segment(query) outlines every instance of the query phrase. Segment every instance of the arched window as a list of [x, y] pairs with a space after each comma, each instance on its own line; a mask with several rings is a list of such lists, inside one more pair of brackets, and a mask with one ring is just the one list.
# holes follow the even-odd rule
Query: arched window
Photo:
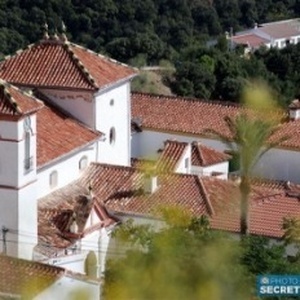
[[31, 122], [30, 116], [26, 116], [23, 122], [25, 136], [24, 145], [24, 168], [26, 171], [30, 171], [32, 169], [33, 165], [33, 158], [31, 155], [31, 150], [32, 152], [31, 145], [31, 137], [32, 133]]
[[85, 169], [87, 167], [88, 163], [88, 158], [85, 156], [84, 156], [80, 159], [79, 164], [79, 169], [80, 171]]
[[56, 171], [54, 171], [50, 173], [49, 178], [49, 182], [50, 188], [53, 188], [57, 186], [58, 182], [58, 172]]
[[114, 145], [116, 137], [116, 132], [114, 127], [113, 126], [110, 130], [109, 135], [109, 143], [112, 145]]

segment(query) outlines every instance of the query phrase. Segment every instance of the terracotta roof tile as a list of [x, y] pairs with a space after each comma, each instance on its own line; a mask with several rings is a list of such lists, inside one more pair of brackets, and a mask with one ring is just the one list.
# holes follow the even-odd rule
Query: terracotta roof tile
[[57, 158], [74, 150], [90, 143], [98, 139], [102, 135], [98, 132], [92, 131], [77, 121], [61, 112], [52, 106], [47, 105], [37, 112], [37, 165], [39, 167]]
[[[64, 250], [69, 247], [75, 244], [77, 240], [90, 233], [103, 227], [107, 227], [117, 222], [116, 218], [110, 216], [100, 200], [99, 202], [95, 197], [90, 198], [90, 194], [88, 190], [89, 183], [85, 184], [78, 180], [63, 188], [58, 190], [40, 199], [38, 203], [38, 227], [39, 243], [36, 249], [39, 253], [43, 254], [48, 257], [60, 255], [64, 255]], [[90, 226], [87, 226], [87, 221], [91, 213], [93, 208], [101, 221]], [[72, 233], [70, 229], [74, 218], [78, 227], [78, 233]]]
[[[236, 104], [232, 104], [224, 102], [199, 100], [181, 97], [167, 96], [160, 96], [148, 94], [132, 93], [132, 116], [135, 118], [140, 118], [142, 123], [142, 128], [152, 130], [164, 132], [164, 131], [177, 133], [181, 133], [203, 137], [212, 138], [206, 131], [212, 129], [230, 137], [230, 133], [224, 120], [225, 116], [234, 117], [241, 113], [241, 107]], [[276, 140], [281, 137], [288, 137], [288, 139], [281, 143], [278, 147], [300, 150], [300, 120], [288, 120], [281, 124], [278, 131], [272, 138]]]
[[[300, 212], [300, 201], [295, 197], [288, 197], [285, 189], [281, 184], [279, 189], [275, 189], [272, 187], [265, 187], [266, 185], [261, 186], [258, 182], [252, 186], [249, 216], [250, 224], [250, 233], [272, 237], [279, 238], [283, 237], [282, 222], [284, 217], [298, 216]], [[234, 232], [239, 232], [239, 214], [240, 210], [239, 199], [239, 193], [237, 185], [228, 181], [224, 181], [207, 177], [203, 177], [201, 180], [205, 187], [209, 198], [216, 213], [211, 219], [212, 228], [226, 230]]]
[[270, 41], [255, 34], [250, 33], [248, 34], [238, 35], [231, 37], [231, 39], [234, 43], [243, 45], [247, 45], [253, 48], [257, 48], [265, 44], [270, 43]]
[[96, 88], [102, 88], [117, 82], [123, 79], [131, 77], [135, 75], [137, 71], [130, 67], [114, 60], [110, 59], [106, 57], [83, 48], [73, 44], [71, 46], [71, 50], [79, 59], [95, 81]]
[[203, 166], [208, 166], [227, 161], [231, 158], [231, 156], [222, 152], [220, 152], [212, 148], [205, 146], [202, 144], [198, 142], [193, 142], [192, 145], [192, 165], [196, 166], [200, 166], [205, 167]]
[[164, 142], [164, 147], [162, 151], [156, 164], [155, 168], [159, 173], [164, 172], [175, 172], [175, 170], [183, 155], [187, 149], [188, 143], [181, 142], [170, 140], [168, 140]]
[[8, 115], [15, 116], [23, 116], [37, 111], [43, 107], [43, 103], [35, 98], [27, 94], [15, 87], [1, 80], [0, 83], [0, 116], [3, 115], [10, 116]]
[[[54, 206], [60, 209], [68, 207], [74, 197], [84, 191], [91, 181], [93, 189], [99, 204], [104, 203], [108, 209], [119, 213], [156, 216], [157, 208], [162, 205], [176, 205], [188, 210], [195, 216], [208, 215], [213, 228], [235, 232], [239, 232], [239, 190], [237, 184], [231, 181], [222, 180], [211, 177], [199, 177], [195, 175], [177, 174], [162, 174], [158, 176], [158, 188], [151, 194], [144, 191], [145, 175], [141, 170], [130, 167], [123, 167], [92, 163], [85, 172], [80, 180], [73, 184], [61, 189], [53, 194], [50, 202], [49, 197], [44, 198], [40, 205], [52, 207]], [[251, 192], [250, 219], [250, 233], [279, 238], [284, 234], [281, 228], [283, 217], [296, 216], [300, 214], [300, 185], [269, 182], [256, 180], [253, 184]]]
[[120, 80], [128, 78], [132, 76], [136, 73], [133, 69], [102, 56], [100, 56], [79, 46], [70, 43], [66, 43], [51, 40], [53, 41], [42, 41], [27, 48], [13, 56], [8, 58], [0, 64], [0, 77], [11, 83], [18, 85], [41, 87], [78, 89], [93, 90], [102, 88], [105, 86], [113, 84]]
[[200, 135], [205, 135], [206, 128], [213, 128], [221, 131], [225, 134], [230, 132], [226, 129], [225, 116], [237, 116], [241, 108], [238, 105], [213, 101], [208, 101], [172, 96], [160, 96], [148, 94], [134, 93], [132, 95], [132, 117], [142, 119], [142, 128], [147, 128], [155, 130], [178, 132]]
[[21, 296], [27, 299], [33, 299], [37, 294], [41, 292], [52, 284], [57, 280], [64, 275], [65, 272], [63, 268], [48, 265], [16, 258], [0, 255], [0, 292], [9, 295]]

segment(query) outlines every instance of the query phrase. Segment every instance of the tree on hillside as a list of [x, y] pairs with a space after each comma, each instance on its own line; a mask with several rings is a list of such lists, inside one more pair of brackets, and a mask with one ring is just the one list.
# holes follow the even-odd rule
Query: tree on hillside
[[245, 108], [240, 114], [235, 117], [226, 116], [225, 120], [229, 133], [228, 135], [211, 129], [207, 131], [220, 139], [231, 151], [233, 155], [239, 159], [239, 164], [240, 168], [239, 173], [241, 180], [239, 185], [240, 195], [240, 232], [243, 237], [249, 233], [249, 199], [251, 187], [250, 179], [254, 167], [262, 156], [271, 149], [275, 147], [280, 143], [287, 139], [287, 137], [281, 137], [275, 140], [273, 135], [278, 131], [280, 122], [282, 115], [277, 109], [270, 93], [268, 89], [257, 85], [247, 87], [244, 93], [243, 99]]

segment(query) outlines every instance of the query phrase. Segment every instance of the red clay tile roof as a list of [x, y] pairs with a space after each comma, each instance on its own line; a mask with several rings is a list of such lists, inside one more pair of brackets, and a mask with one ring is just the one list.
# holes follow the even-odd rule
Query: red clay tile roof
[[132, 117], [141, 119], [143, 128], [164, 131], [180, 132], [204, 136], [207, 128], [213, 128], [218, 131], [219, 130], [225, 134], [229, 134], [223, 117], [230, 116], [234, 117], [239, 114], [240, 108], [238, 105], [224, 102], [210, 101], [205, 101], [198, 99], [194, 99], [171, 96], [162, 96], [138, 93], [132, 93]]
[[192, 145], [192, 165], [196, 166], [200, 166], [203, 167], [212, 165], [227, 161], [231, 158], [231, 156], [222, 152], [220, 152], [212, 148], [205, 146], [202, 144], [198, 142], [193, 142]]
[[[252, 187], [249, 216], [250, 224], [250, 232], [253, 234], [262, 235], [270, 237], [280, 238], [283, 236], [282, 223], [284, 217], [299, 216], [300, 210], [300, 201], [295, 197], [291, 197], [287, 195], [287, 190], [283, 187], [276, 189], [254, 184]], [[200, 178], [205, 188], [208, 197], [216, 213], [211, 219], [212, 228], [225, 230], [233, 232], [239, 232], [239, 216], [240, 208], [238, 198], [239, 193], [237, 185], [228, 181], [224, 181], [208, 177]]]
[[0, 64], [0, 78], [17, 85], [39, 87], [96, 90], [115, 83], [121, 80], [132, 77], [137, 72], [129, 67], [85, 49], [77, 45], [69, 43], [63, 43], [59, 41], [48, 40], [50, 41], [42, 41], [33, 45], [28, 46], [28, 48], [7, 59]]
[[7, 83], [0, 79], [0, 115], [17, 116], [21, 117], [27, 114], [33, 113], [37, 111], [43, 107], [43, 103], [35, 98], [27, 94], [15, 87]]
[[[88, 189], [90, 182], [86, 184], [81, 181], [83, 180], [77, 180], [69, 185], [50, 194], [40, 199], [38, 203], [38, 227], [39, 243], [36, 248], [38, 252], [47, 256], [50, 257], [57, 255], [63, 255], [65, 249], [72, 246], [79, 239], [90, 233], [103, 227], [108, 227], [116, 223], [117, 219], [110, 216], [103, 204], [94, 197], [90, 198]], [[94, 209], [101, 222], [86, 227], [88, 219], [91, 213], [92, 209]], [[70, 228], [75, 217], [78, 228], [78, 233], [71, 233]]]
[[[36, 262], [0, 255], [0, 293], [18, 297], [22, 296], [22, 299], [32, 299], [38, 294], [47, 288], [64, 275], [65, 271], [63, 268], [48, 265]], [[7, 299], [11, 299], [8, 296]]]
[[234, 43], [244, 45], [251, 46], [249, 47], [255, 48], [259, 47], [265, 44], [270, 43], [270, 41], [259, 36], [258, 35], [249, 33], [249, 34], [238, 35], [231, 37], [231, 39]]
[[37, 112], [37, 166], [40, 167], [53, 160], [76, 149], [95, 141], [102, 135], [98, 132], [92, 131], [77, 121], [61, 112], [57, 109], [48, 105]]
[[[176, 205], [188, 210], [195, 216], [208, 215], [213, 228], [235, 232], [239, 232], [239, 190], [237, 184], [231, 181], [222, 180], [211, 177], [199, 177], [195, 175], [177, 174], [162, 174], [158, 176], [158, 186], [154, 193], [150, 194], [143, 189], [145, 177], [142, 171], [131, 167], [123, 167], [92, 163], [85, 172], [80, 180], [73, 184], [54, 192], [50, 201], [47, 195], [39, 205], [47, 205], [60, 209], [73, 201], [75, 195], [82, 193], [91, 181], [98, 203], [104, 203], [108, 209], [119, 213], [152, 216], [156, 216], [157, 208], [163, 205]], [[282, 223], [283, 217], [296, 216], [300, 214], [300, 186], [289, 184], [277, 184], [257, 181], [252, 185], [250, 211], [250, 233], [279, 238], [283, 236]]]
[[[225, 102], [200, 100], [181, 97], [157, 95], [137, 93], [132, 93], [132, 117], [141, 119], [142, 124], [142, 128], [157, 131], [166, 132], [181, 133], [203, 137], [212, 138], [206, 131], [212, 129], [225, 135], [231, 136], [224, 118], [228, 116], [234, 117], [241, 113], [241, 108], [239, 105]], [[281, 143], [279, 147], [290, 149], [300, 150], [300, 120], [290, 120], [281, 124], [279, 130], [271, 137], [274, 141], [281, 137], [288, 137], [288, 139]]]
[[187, 149], [188, 143], [175, 141], [171, 140], [168, 140], [164, 142], [164, 147], [162, 151], [156, 164], [155, 168], [159, 173], [164, 172], [174, 172], [183, 155]]

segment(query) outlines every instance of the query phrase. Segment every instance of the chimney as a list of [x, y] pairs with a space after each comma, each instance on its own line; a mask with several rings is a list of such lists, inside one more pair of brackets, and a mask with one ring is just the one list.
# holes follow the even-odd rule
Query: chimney
[[254, 24], [254, 29], [257, 29], [258, 27], [258, 23], [256, 21]]
[[298, 120], [300, 117], [300, 103], [299, 99], [294, 99], [296, 100], [293, 100], [291, 104], [289, 106], [289, 118], [292, 120]]
[[152, 194], [153, 193], [157, 190], [158, 186], [158, 180], [157, 175], [151, 174], [145, 174], [144, 179], [144, 192], [148, 194]]

